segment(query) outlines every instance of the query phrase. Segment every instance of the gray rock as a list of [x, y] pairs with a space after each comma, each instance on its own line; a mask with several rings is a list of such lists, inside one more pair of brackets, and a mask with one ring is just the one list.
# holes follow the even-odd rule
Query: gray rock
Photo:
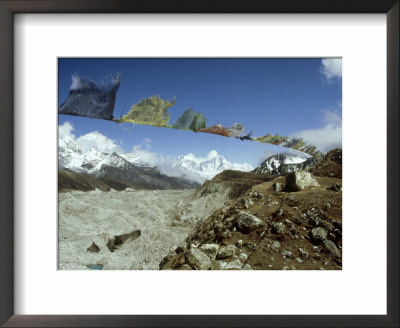
[[272, 233], [278, 234], [282, 234], [284, 232], [285, 228], [284, 224], [280, 222], [276, 222], [272, 224]]
[[232, 245], [228, 245], [230, 246], [221, 247], [218, 252], [216, 257], [218, 258], [216, 259], [225, 259], [234, 255], [236, 251], [236, 246]]
[[308, 187], [316, 187], [320, 186], [311, 173], [301, 170], [290, 173], [286, 178], [286, 191], [289, 191], [294, 192], [302, 190]]
[[299, 248], [299, 253], [301, 257], [306, 258], [308, 257], [308, 253], [304, 250], [305, 249]]
[[282, 188], [281, 189], [281, 184], [276, 182], [273, 184], [273, 189], [275, 194], [279, 193], [280, 192]]
[[295, 199], [294, 195], [289, 195], [287, 198], [287, 200], [291, 202], [294, 201], [295, 201]]
[[250, 265], [249, 264], [245, 264], [242, 268], [242, 270], [252, 270]]
[[279, 248], [281, 245], [279, 241], [274, 241], [272, 245], [274, 248]]
[[212, 261], [211, 259], [211, 270], [222, 270], [222, 269], [221, 265], [219, 261], [213, 259]]
[[324, 243], [325, 248], [329, 251], [329, 253], [337, 257], [340, 257], [340, 252], [334, 243], [330, 240], [324, 240], [323, 245]]
[[87, 249], [87, 251], [91, 252], [95, 252], [96, 253], [100, 252], [100, 247], [96, 244], [93, 242], [92, 241], [91, 247], [90, 245]]
[[243, 265], [239, 260], [234, 260], [236, 261], [229, 262], [224, 268], [224, 270], [241, 270]]
[[241, 253], [239, 256], [239, 259], [241, 263], [245, 263], [247, 261], [248, 257], [249, 256], [245, 253]]
[[264, 195], [260, 192], [257, 193], [256, 191], [254, 194], [254, 198], [261, 200], [265, 199], [264, 198]]
[[287, 258], [291, 258], [292, 256], [292, 252], [291, 252], [287, 250], [283, 250], [281, 253], [281, 255], [287, 257]]
[[312, 241], [315, 243], [322, 243], [327, 238], [327, 234], [326, 230], [320, 227], [318, 227], [311, 230]]
[[185, 254], [185, 258], [192, 268], [194, 268], [198, 270], [208, 270], [211, 266], [211, 262], [209, 257], [204, 253], [198, 249], [194, 248], [189, 249]]
[[238, 216], [237, 221], [238, 230], [239, 230], [244, 233], [249, 233], [254, 230], [264, 225], [263, 221], [251, 214], [244, 212], [240, 212]]
[[204, 253], [211, 259], [215, 257], [219, 249], [219, 245], [217, 244], [204, 244], [200, 246], [199, 249]]

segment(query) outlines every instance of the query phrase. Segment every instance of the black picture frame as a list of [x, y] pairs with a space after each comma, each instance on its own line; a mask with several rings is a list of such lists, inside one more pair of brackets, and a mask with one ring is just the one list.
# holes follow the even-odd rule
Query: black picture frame
[[[399, 0], [272, 0], [268, 1], [252, 0], [93, 0], [29, 0], [25, 1], [13, 0], [0, 0], [0, 108], [1, 112], [0, 125], [0, 145], [2, 152], [0, 160], [0, 323], [6, 327], [142, 327], [165, 326], [188, 327], [208, 326], [257, 327], [399, 327], [399, 154]], [[41, 315], [14, 315], [13, 278], [13, 243], [19, 241], [13, 237], [14, 190], [13, 185], [13, 156], [14, 152], [13, 141], [13, 19], [15, 13], [385, 13], [387, 17], [387, 243], [387, 315], [301, 315], [284, 316], [280, 315], [232, 316], [215, 315], [211, 316], [181, 316], [177, 315], [163, 316], [135, 316]]]

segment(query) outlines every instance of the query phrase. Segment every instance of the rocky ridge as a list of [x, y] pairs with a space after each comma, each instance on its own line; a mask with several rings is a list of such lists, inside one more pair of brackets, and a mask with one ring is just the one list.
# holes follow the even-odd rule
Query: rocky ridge
[[[339, 167], [341, 172], [341, 150], [334, 150], [321, 159], [313, 174], [303, 171], [297, 171], [286, 176], [275, 176], [263, 174], [225, 171], [206, 183], [197, 191], [196, 196], [211, 195], [231, 182], [234, 176], [236, 184], [231, 185], [229, 197], [222, 208], [216, 210], [206, 219], [199, 222], [183, 243], [166, 255], [158, 267], [163, 270], [250, 270], [340, 270], [342, 265], [341, 255], [342, 243], [342, 196], [341, 179], [330, 174], [338, 175]], [[294, 179], [302, 179], [301, 188], [290, 189], [291, 175], [299, 176]]]

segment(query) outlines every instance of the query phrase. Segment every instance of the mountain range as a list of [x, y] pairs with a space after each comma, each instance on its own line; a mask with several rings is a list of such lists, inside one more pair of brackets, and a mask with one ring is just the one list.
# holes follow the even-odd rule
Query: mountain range
[[207, 179], [211, 179], [220, 172], [229, 169], [244, 171], [252, 171], [254, 167], [246, 163], [242, 164], [232, 163], [216, 152], [212, 151], [204, 158], [197, 157], [192, 154], [182, 155], [170, 162], [157, 163], [151, 163], [147, 162], [134, 153], [125, 153], [119, 154], [115, 152], [110, 153], [102, 152], [98, 148], [94, 147], [85, 152], [74, 140], [67, 136], [59, 140], [59, 163], [60, 169], [67, 169], [70, 173], [63, 175], [67, 177], [73, 176], [71, 172], [82, 174], [78, 177], [74, 176], [75, 180], [84, 179], [88, 174], [99, 177], [106, 178], [136, 187], [155, 189], [180, 188], [194, 188], [198, 186]]
[[[193, 154], [182, 155], [171, 161], [163, 161], [159, 163], [149, 162], [135, 153], [129, 153], [103, 152], [94, 146], [88, 151], [84, 151], [81, 146], [69, 137], [65, 136], [59, 140], [59, 163], [61, 169], [67, 169], [69, 173], [63, 175], [70, 178], [75, 172], [74, 181], [85, 180], [90, 175], [102, 178], [102, 183], [112, 181], [114, 186], [119, 184], [149, 189], [188, 188], [196, 188], [205, 181], [210, 179], [225, 170], [233, 170], [266, 174], [271, 175], [284, 175], [297, 170], [309, 170], [316, 166], [318, 160], [314, 157], [304, 158], [288, 153], [274, 154], [263, 161], [255, 168], [247, 163], [240, 164], [230, 162], [214, 150], [210, 151], [206, 157], [197, 157]], [[91, 178], [90, 185], [93, 182]]]

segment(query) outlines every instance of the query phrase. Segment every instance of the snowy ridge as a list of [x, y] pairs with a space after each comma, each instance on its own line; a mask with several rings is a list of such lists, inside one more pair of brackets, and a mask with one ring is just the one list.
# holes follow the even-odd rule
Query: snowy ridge
[[58, 153], [59, 163], [61, 167], [69, 168], [72, 170], [79, 172], [83, 171], [81, 166], [84, 157], [83, 152], [80, 146], [71, 139], [71, 138], [67, 136], [59, 140]]
[[240, 164], [230, 162], [214, 150], [210, 151], [206, 157], [197, 157], [193, 154], [181, 155], [175, 160], [170, 162], [154, 163], [149, 163], [140, 158], [137, 154], [131, 153], [117, 154], [116, 152], [110, 153], [101, 152], [98, 148], [92, 147], [88, 152], [84, 153], [81, 147], [69, 137], [65, 137], [59, 140], [59, 159], [60, 167], [67, 168], [77, 172], [89, 173], [96, 175], [101, 175], [106, 167], [110, 167], [119, 169], [123, 171], [131, 171], [137, 168], [148, 169], [155, 168], [163, 174], [172, 177], [181, 177], [193, 181], [201, 183], [208, 179], [212, 179], [217, 174], [227, 169], [245, 171], [250, 171], [254, 169], [250, 164], [246, 163]]
[[197, 157], [192, 154], [183, 155], [179, 156], [177, 160], [173, 165], [175, 167], [199, 176], [203, 181], [207, 179], [212, 179], [216, 175], [221, 172], [228, 169], [232, 170], [249, 171], [253, 170], [253, 166], [247, 163], [239, 164], [230, 162], [220, 155], [213, 149], [205, 158]]
[[147, 163], [140, 159], [136, 154], [132, 153], [126, 153], [119, 155], [129, 162], [135, 165], [140, 166], [151, 166], [151, 164], [149, 163]]
[[92, 147], [91, 150], [84, 155], [81, 166], [85, 169], [89, 171], [93, 169], [100, 162], [107, 157], [107, 154], [99, 151], [96, 147]]
[[306, 170], [311, 167], [315, 165], [316, 159], [312, 157], [308, 158], [304, 158], [294, 155], [286, 153], [281, 153], [269, 157], [257, 166], [257, 168], [253, 171], [257, 173], [276, 175], [279, 175], [289, 173], [298, 170]]

